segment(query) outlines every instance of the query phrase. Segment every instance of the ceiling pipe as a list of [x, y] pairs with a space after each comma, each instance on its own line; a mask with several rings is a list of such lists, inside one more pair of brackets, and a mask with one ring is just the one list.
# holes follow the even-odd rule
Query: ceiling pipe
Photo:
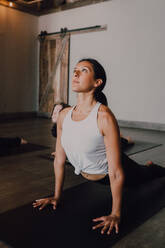
[[21, 0], [17, 0], [17, 2], [23, 3], [29, 5], [40, 2], [44, 1], [42, 0], [37, 0], [27, 1]]

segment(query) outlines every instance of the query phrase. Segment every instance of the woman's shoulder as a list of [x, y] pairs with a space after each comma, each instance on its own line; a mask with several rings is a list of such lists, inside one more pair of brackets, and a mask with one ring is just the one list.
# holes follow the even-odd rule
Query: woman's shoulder
[[116, 119], [114, 114], [110, 108], [109, 107], [102, 104], [101, 104], [98, 111], [98, 120], [100, 120], [103, 124], [103, 122], [108, 124], [108, 123], [112, 122], [116, 122]]
[[72, 109], [71, 105], [70, 107], [67, 107], [60, 111], [59, 118], [62, 122], [63, 121], [68, 112]]
[[100, 115], [100, 116], [105, 118], [108, 117], [113, 117], [114, 115], [112, 111], [109, 107], [102, 104], [101, 104], [98, 110], [98, 115]]
[[70, 109], [71, 111], [72, 107], [68, 107], [64, 108], [64, 109], [60, 111], [59, 116], [57, 121], [57, 125], [62, 128], [63, 120], [64, 122], [65, 117], [69, 111]]
[[64, 115], [65, 114], [70, 110], [72, 109], [72, 106], [68, 106], [70, 107], [65, 107], [60, 113]]

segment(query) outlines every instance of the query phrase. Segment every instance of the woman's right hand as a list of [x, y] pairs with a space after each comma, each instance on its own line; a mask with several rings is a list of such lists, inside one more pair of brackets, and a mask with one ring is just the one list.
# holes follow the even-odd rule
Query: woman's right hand
[[46, 198], [35, 200], [35, 203], [34, 201], [33, 206], [34, 208], [39, 207], [39, 210], [41, 210], [48, 205], [51, 205], [49, 204], [53, 205], [53, 207], [54, 211], [57, 207], [59, 203], [59, 200], [54, 197], [48, 197], [50, 198]]

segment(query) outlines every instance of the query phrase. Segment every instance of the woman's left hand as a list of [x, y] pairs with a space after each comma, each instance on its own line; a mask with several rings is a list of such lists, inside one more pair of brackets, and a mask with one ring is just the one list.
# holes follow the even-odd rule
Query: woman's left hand
[[94, 226], [93, 225], [93, 230], [95, 230], [95, 229], [103, 227], [101, 230], [101, 234], [104, 234], [106, 231], [108, 235], [110, 234], [113, 228], [115, 228], [116, 234], [120, 231], [119, 230], [120, 217], [116, 215], [111, 214], [107, 216], [103, 216], [98, 218], [93, 219], [94, 222], [96, 222], [100, 221], [100, 223]]

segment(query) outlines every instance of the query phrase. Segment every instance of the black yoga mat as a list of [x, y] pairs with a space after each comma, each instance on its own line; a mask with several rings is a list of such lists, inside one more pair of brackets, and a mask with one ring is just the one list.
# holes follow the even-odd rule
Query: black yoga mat
[[60, 205], [55, 212], [50, 205], [41, 211], [37, 209], [33, 209], [31, 204], [18, 208], [0, 215], [0, 238], [2, 240], [15, 248], [35, 248], [42, 247], [61, 248], [70, 247], [89, 248], [93, 247], [98, 248], [109, 248], [120, 239], [145, 221], [165, 206], [165, 196], [164, 191], [165, 181], [165, 177], [163, 178], [157, 179], [139, 187], [126, 189], [124, 191], [122, 221], [120, 227], [120, 233], [116, 235], [114, 232], [109, 236], [100, 234], [100, 230], [92, 230], [93, 225], [92, 220], [94, 218], [109, 214], [111, 207], [111, 195], [109, 186], [102, 185], [94, 182], [87, 182], [64, 191], [63, 197]]
[[163, 144], [160, 144], [148, 142], [135, 140], [135, 143], [132, 145], [128, 145], [127, 148], [124, 149], [124, 151], [127, 155], [131, 155], [141, 152], [151, 149], [155, 148], [162, 145]]
[[36, 151], [48, 149], [51, 149], [48, 147], [36, 144], [31, 143], [27, 143], [27, 144], [20, 145], [19, 147], [16, 147], [3, 151], [0, 152], [0, 156], [10, 156], [24, 153]]

